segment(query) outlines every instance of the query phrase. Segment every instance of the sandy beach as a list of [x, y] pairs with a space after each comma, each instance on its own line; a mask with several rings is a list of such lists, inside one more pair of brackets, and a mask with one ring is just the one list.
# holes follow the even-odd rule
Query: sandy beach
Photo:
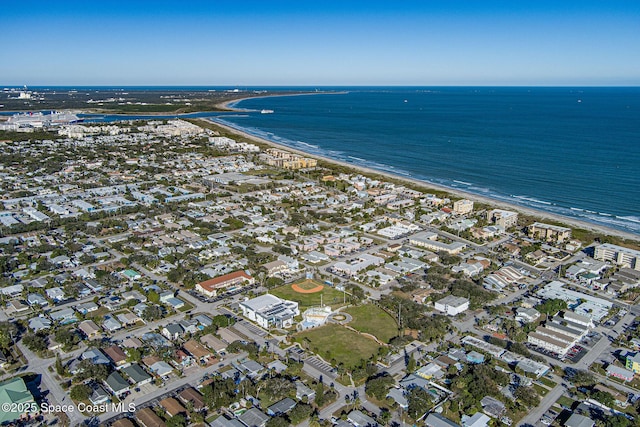
[[[211, 120], [216, 125], [250, 140], [282, 149], [302, 155], [349, 168], [354, 171], [368, 175], [376, 175], [399, 181], [410, 183], [426, 191], [433, 190], [445, 192], [456, 198], [464, 198], [503, 209], [516, 211], [520, 213], [538, 218], [543, 222], [545, 219], [563, 223], [569, 227], [589, 230], [607, 235], [616, 236], [635, 241], [640, 241], [640, 236], [632, 233], [548, 212], [505, 202], [461, 190], [403, 176], [372, 168], [357, 165], [327, 157], [310, 153], [252, 135], [240, 129]], [[219, 104], [218, 107], [232, 111], [242, 111], [242, 109], [233, 108], [228, 105], [248, 98], [240, 98]], [[294, 95], [273, 95], [276, 96], [292, 96], [307, 95], [302, 93]], [[270, 97], [269, 94], [262, 97]]]

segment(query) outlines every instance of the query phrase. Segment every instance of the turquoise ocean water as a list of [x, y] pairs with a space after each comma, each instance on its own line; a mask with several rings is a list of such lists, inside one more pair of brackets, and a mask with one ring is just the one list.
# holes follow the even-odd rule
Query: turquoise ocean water
[[[448, 88], [334, 88], [347, 93], [246, 99], [233, 104], [245, 112], [215, 116], [217, 120], [278, 143], [348, 162], [440, 184], [508, 202], [535, 208], [640, 234], [640, 88], [525, 88], [454, 87]], [[275, 110], [273, 114], [260, 114], [261, 109]]]

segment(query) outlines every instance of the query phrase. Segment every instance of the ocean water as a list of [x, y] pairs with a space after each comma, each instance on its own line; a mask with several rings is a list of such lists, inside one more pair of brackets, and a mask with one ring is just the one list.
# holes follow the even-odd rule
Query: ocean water
[[[215, 115], [214, 119], [275, 142], [344, 161], [464, 190], [492, 198], [588, 221], [640, 234], [640, 88], [532, 88], [449, 87], [443, 88], [339, 88], [347, 93], [258, 98], [243, 100], [234, 104], [245, 112]], [[274, 114], [260, 114], [261, 109], [273, 109]]]

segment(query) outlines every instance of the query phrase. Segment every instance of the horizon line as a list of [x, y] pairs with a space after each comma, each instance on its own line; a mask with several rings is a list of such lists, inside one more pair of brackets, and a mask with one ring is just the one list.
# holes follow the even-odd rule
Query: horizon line
[[95, 84], [6, 84], [0, 83], [2, 90], [7, 89], [37, 87], [49, 88], [62, 87], [96, 88], [135, 87], [167, 87], [188, 87], [211, 88], [239, 88], [243, 87], [248, 88], [321, 88], [325, 87], [336, 88], [346, 87], [350, 88], [391, 87], [403, 88], [424, 87], [446, 87], [450, 88], [461, 87], [486, 87], [519, 88], [533, 87], [538, 88], [596, 88], [600, 87], [623, 88], [633, 88], [640, 87], [640, 84], [368, 84], [324, 84], [320, 85], [308, 84], [294, 84], [290, 85], [278, 84], [265, 84], [261, 85], [257, 84], [242, 85], [214, 84], [134, 84], [130, 83], [124, 84], [107, 84], [105, 83]]

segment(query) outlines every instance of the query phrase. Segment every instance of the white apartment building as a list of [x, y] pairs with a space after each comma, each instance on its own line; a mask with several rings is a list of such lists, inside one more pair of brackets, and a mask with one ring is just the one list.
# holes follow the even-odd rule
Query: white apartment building
[[640, 251], [611, 244], [604, 243], [596, 247], [594, 257], [596, 260], [611, 261], [620, 266], [629, 268], [640, 271]]

